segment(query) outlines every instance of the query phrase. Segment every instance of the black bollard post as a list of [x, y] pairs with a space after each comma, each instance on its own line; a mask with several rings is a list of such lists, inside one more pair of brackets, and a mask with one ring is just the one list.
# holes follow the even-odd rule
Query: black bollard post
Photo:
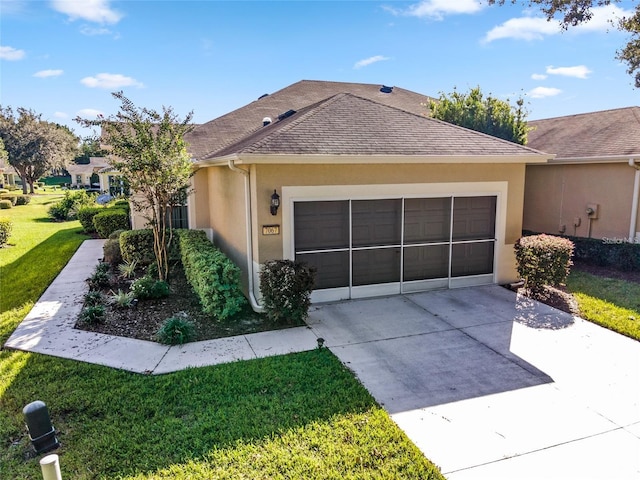
[[42, 453], [53, 449], [59, 447], [59, 442], [55, 435], [55, 431], [50, 419], [48, 410], [44, 402], [38, 400], [30, 403], [23, 408], [23, 412], [31, 441], [36, 453]]

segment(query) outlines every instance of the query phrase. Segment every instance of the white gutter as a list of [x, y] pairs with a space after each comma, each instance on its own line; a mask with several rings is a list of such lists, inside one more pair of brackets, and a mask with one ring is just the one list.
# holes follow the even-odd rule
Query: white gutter
[[631, 213], [631, 217], [629, 231], [629, 242], [633, 243], [635, 241], [636, 233], [636, 228], [638, 216], [638, 207], [640, 192], [640, 165], [636, 163], [635, 159], [632, 158], [628, 160], [629, 166], [635, 168], [634, 189], [632, 198]]
[[261, 313], [265, 310], [259, 303], [255, 296], [254, 289], [253, 255], [252, 235], [250, 186], [249, 171], [239, 168], [234, 164], [234, 160], [230, 158], [227, 164], [229, 169], [244, 176], [245, 202], [245, 215], [247, 238], [246, 236], [247, 248], [248, 284], [248, 290], [249, 300], [252, 308], [256, 313]]

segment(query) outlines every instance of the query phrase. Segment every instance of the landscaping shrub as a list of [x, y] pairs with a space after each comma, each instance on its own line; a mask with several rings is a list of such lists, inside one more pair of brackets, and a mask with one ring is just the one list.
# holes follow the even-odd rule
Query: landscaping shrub
[[[120, 234], [120, 246], [124, 262], [131, 262], [136, 261], [138, 265], [145, 266], [149, 265], [156, 261], [155, 255], [153, 249], [153, 233], [151, 229], [139, 229], [135, 230], [128, 230]], [[174, 237], [173, 243], [169, 246], [168, 256], [169, 254], [169, 260], [180, 260], [180, 252], [178, 239]], [[174, 228], [174, 235], [179, 235], [179, 230]]]
[[109, 274], [110, 264], [105, 262], [100, 262], [96, 267], [94, 272], [88, 280], [89, 285], [92, 290], [98, 289], [104, 287], [109, 286], [110, 282]]
[[9, 193], [9, 190], [4, 188], [0, 188], [0, 195], [4, 194]]
[[307, 317], [310, 304], [310, 296], [314, 286], [315, 278], [315, 268], [301, 262], [296, 262], [289, 260], [273, 260], [265, 263], [260, 271], [260, 288], [265, 311], [270, 320], [279, 324], [298, 324], [304, 321]]
[[94, 305], [92, 306], [88, 306], [83, 309], [80, 314], [80, 321], [90, 324], [101, 322], [104, 318], [105, 314], [105, 307], [102, 305]]
[[8, 218], [0, 218], [0, 247], [6, 245], [9, 237], [11, 233], [13, 225], [12, 220]]
[[51, 206], [48, 213], [55, 221], [60, 221], [75, 220], [77, 217], [77, 212], [84, 207], [95, 205], [95, 197], [82, 190], [80, 190], [72, 193], [68, 191], [65, 194], [62, 200]]
[[170, 292], [168, 282], [158, 280], [147, 276], [146, 276], [134, 281], [131, 286], [131, 291], [135, 297], [140, 300], [162, 298], [168, 296]]
[[4, 194], [0, 196], [0, 198], [1, 200], [10, 201], [13, 207], [14, 206], [16, 205], [18, 200], [18, 196], [14, 194]]
[[108, 238], [110, 234], [117, 230], [125, 230], [130, 228], [129, 223], [129, 216], [126, 211], [119, 209], [103, 209], [103, 211], [93, 216], [93, 223], [95, 230], [101, 238]]
[[240, 271], [238, 267], [208, 240], [204, 232], [196, 230], [180, 230], [178, 231], [179, 244], [183, 266], [187, 280], [200, 300], [203, 311], [221, 320], [227, 319], [240, 311], [247, 302], [241, 291], [240, 280]]
[[77, 216], [79, 221], [82, 226], [85, 233], [95, 233], [96, 229], [93, 222], [93, 218], [98, 214], [105, 211], [104, 207], [92, 206], [86, 206], [78, 210]]
[[141, 229], [137, 230], [129, 230], [122, 233], [119, 238], [120, 248], [122, 254], [123, 260], [130, 263], [135, 261], [138, 265], [148, 265], [155, 261], [155, 257], [153, 249], [153, 233], [151, 229]]
[[525, 287], [535, 294], [543, 293], [545, 285], [554, 286], [564, 283], [569, 273], [574, 245], [569, 239], [543, 234], [530, 236], [522, 237], [515, 243], [515, 250], [518, 274], [525, 280]]
[[120, 263], [118, 266], [118, 272], [122, 278], [130, 279], [134, 277], [137, 268], [137, 264], [135, 261], [130, 263], [128, 262]]
[[104, 298], [101, 292], [97, 290], [90, 290], [84, 297], [85, 306], [93, 306], [100, 305], [104, 303]]
[[110, 303], [114, 305], [119, 308], [127, 308], [131, 307], [134, 303], [135, 296], [134, 296], [133, 292], [123, 292], [120, 288], [117, 293], [112, 293], [109, 299]]
[[9, 209], [13, 207], [13, 203], [9, 200], [3, 199], [1, 200], [0, 201], [0, 209]]
[[193, 323], [184, 316], [174, 316], [165, 320], [157, 332], [156, 337], [159, 343], [170, 345], [180, 345], [192, 341], [195, 336], [195, 327]]
[[120, 249], [120, 243], [118, 239], [106, 239], [103, 248], [103, 258], [104, 262], [108, 263], [114, 266], [121, 264], [123, 260]]
[[130, 212], [130, 205], [128, 200], [122, 199], [118, 199], [109, 204], [109, 208], [115, 208], [124, 210], [128, 212]]
[[[609, 238], [601, 239], [582, 237], [563, 236], [574, 243], [573, 259], [587, 264], [610, 267], [620, 271], [640, 271], [640, 243], [633, 243], [621, 238]], [[523, 235], [533, 235], [535, 232], [525, 231]]]
[[28, 195], [19, 195], [16, 197], [16, 201], [15, 205], [20, 206], [29, 204], [31, 200], [31, 197]]

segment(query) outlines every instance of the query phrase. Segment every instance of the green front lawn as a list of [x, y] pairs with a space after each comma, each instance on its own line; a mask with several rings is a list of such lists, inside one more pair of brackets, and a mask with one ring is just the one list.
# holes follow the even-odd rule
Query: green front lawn
[[573, 270], [567, 281], [567, 287], [577, 300], [582, 318], [593, 322], [634, 339], [640, 340], [640, 284], [622, 280], [600, 277], [584, 272]]
[[[59, 450], [63, 479], [123, 479], [302, 478], [308, 479], [389, 478], [443, 479], [439, 472], [406, 437], [355, 378], [327, 349], [186, 371], [160, 376], [146, 376], [53, 357], [6, 350], [0, 353], [0, 479], [42, 479], [37, 457], [32, 459], [21, 408], [37, 399], [47, 403], [62, 446]], [[45, 204], [51, 197], [35, 197], [30, 205], [9, 210], [14, 217], [13, 247], [0, 250], [1, 288], [0, 342], [4, 342], [82, 241], [77, 223], [48, 223]]]

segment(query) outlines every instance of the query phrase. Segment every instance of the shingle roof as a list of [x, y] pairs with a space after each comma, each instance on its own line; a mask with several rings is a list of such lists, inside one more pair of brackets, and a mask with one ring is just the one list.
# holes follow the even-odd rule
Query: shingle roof
[[420, 115], [426, 111], [424, 104], [429, 101], [430, 97], [394, 86], [390, 94], [379, 91], [383, 85], [302, 80], [269, 95], [264, 96], [234, 111], [199, 126], [185, 136], [189, 151], [196, 160], [202, 159], [262, 128], [262, 122], [265, 117], [270, 117], [275, 121], [279, 115], [289, 110], [299, 110], [340, 93], [349, 93], [373, 100], [382, 104], [392, 106]]
[[640, 154], [640, 106], [623, 108], [540, 120], [530, 121], [529, 125], [536, 128], [528, 134], [528, 146], [543, 151], [556, 154], [557, 161], [566, 158], [579, 158], [635, 155]]
[[526, 156], [542, 154], [536, 150], [420, 115], [409, 112], [348, 93], [341, 93], [303, 109], [289, 117], [275, 122], [211, 154], [206, 158], [212, 158], [235, 154], [280, 155], [357, 155], [420, 156]]

